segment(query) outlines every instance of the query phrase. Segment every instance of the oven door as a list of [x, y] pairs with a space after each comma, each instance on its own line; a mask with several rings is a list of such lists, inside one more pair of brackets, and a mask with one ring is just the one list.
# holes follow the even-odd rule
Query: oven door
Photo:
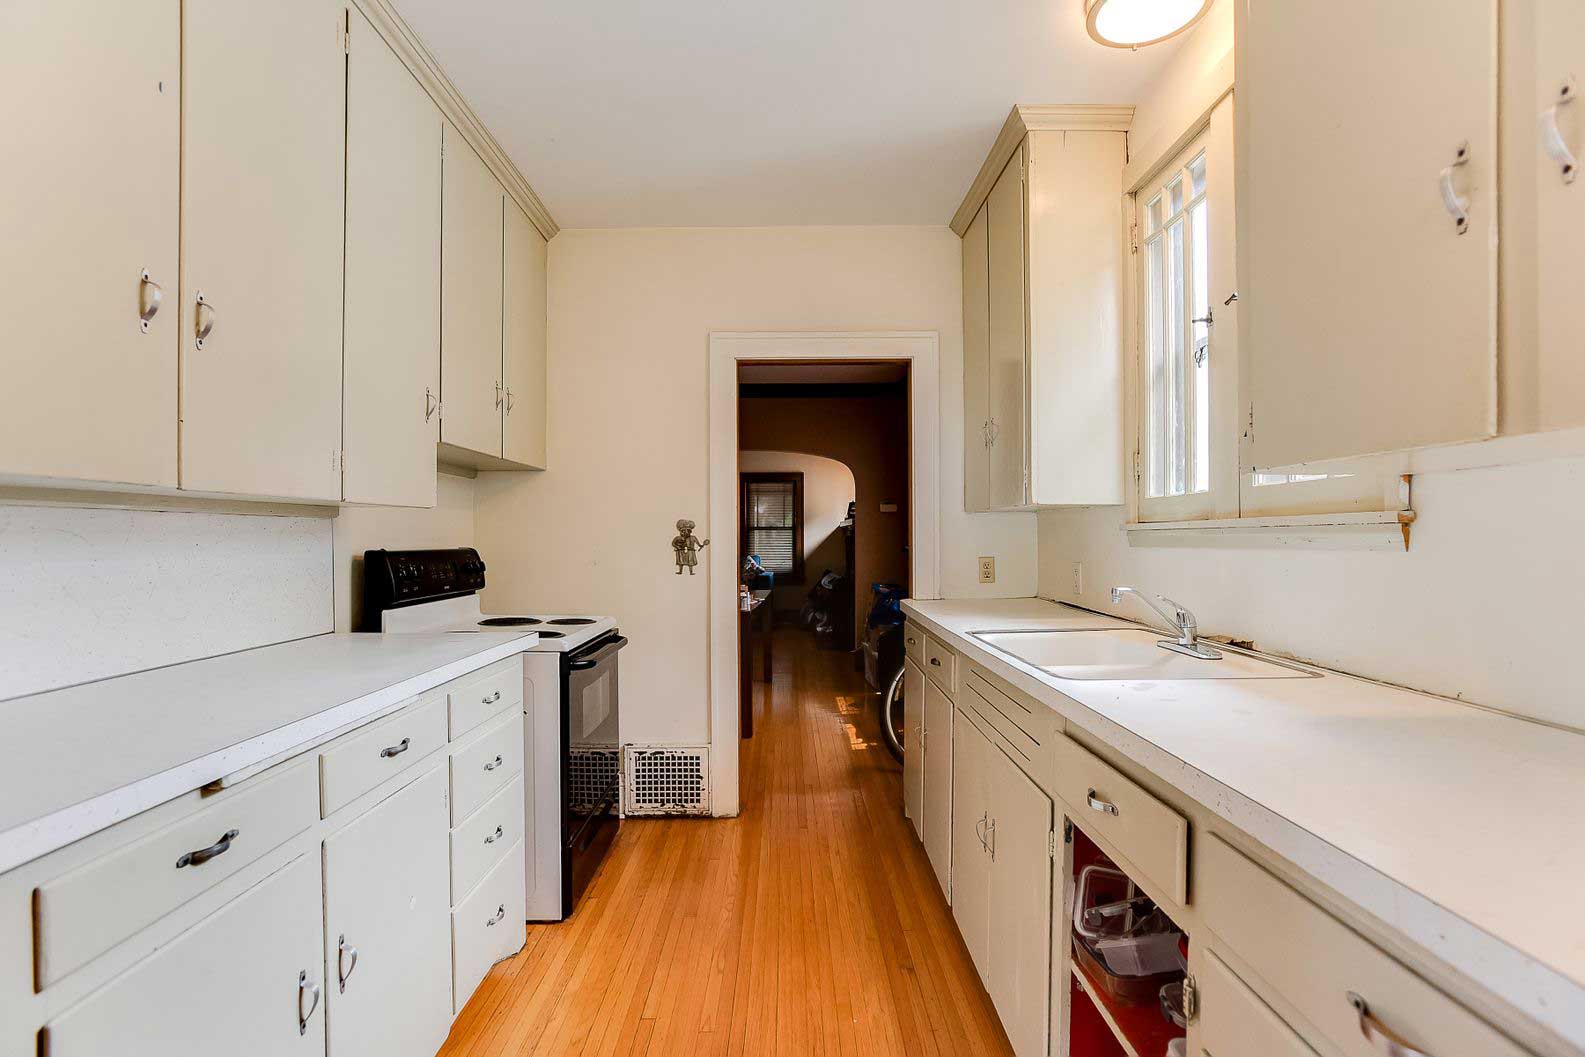
[[569, 914], [578, 898], [590, 882], [616, 834], [619, 823], [622, 779], [618, 681], [618, 654], [629, 640], [615, 632], [568, 656], [565, 671], [563, 723], [567, 739], [566, 779], [563, 826], [563, 912]]

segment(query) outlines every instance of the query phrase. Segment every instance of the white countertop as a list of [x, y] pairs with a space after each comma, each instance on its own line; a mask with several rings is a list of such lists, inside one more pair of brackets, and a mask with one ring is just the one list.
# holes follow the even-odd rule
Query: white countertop
[[123, 819], [229, 775], [328, 740], [347, 727], [395, 710], [413, 696], [533, 646], [538, 637], [530, 631], [468, 634], [328, 634], [167, 667], [0, 702], [0, 873]]
[[1065, 681], [983, 645], [968, 632], [1016, 628], [1101, 628], [1133, 625], [1039, 599], [904, 601], [906, 613], [971, 660], [1018, 687], [1263, 844], [1571, 1043], [1585, 1049], [1585, 736], [1454, 702], [1325, 671], [1323, 678], [1226, 681]]

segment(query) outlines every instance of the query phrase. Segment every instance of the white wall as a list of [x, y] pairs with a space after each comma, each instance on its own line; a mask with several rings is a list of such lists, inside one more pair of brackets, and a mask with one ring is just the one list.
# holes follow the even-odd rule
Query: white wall
[[[1036, 588], [1034, 515], [965, 515], [962, 510], [962, 377], [960, 241], [946, 228], [809, 228], [564, 230], [549, 246], [549, 470], [541, 474], [482, 473], [478, 481], [477, 539], [490, 570], [486, 604], [497, 609], [553, 609], [611, 612], [633, 641], [623, 656], [624, 740], [703, 743], [708, 739], [707, 579], [674, 575], [669, 543], [678, 517], [706, 521], [708, 493], [708, 335], [713, 331], [936, 331], [940, 332], [943, 589], [948, 596], [1027, 596]], [[974, 556], [996, 555], [1000, 583], [977, 585]]]
[[801, 608], [809, 589], [827, 567], [852, 574], [844, 566], [844, 542], [835, 529], [846, 517], [849, 503], [855, 499], [856, 486], [853, 473], [844, 463], [824, 457], [791, 452], [767, 451], [742, 451], [739, 455], [739, 472], [794, 472], [803, 474], [803, 499], [805, 582], [801, 585], [777, 588], [775, 602], [777, 609]]

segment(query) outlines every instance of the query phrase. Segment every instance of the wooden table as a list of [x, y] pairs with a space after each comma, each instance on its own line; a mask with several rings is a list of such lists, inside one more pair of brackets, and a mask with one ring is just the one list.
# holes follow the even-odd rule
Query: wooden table
[[768, 684], [772, 682], [773, 662], [773, 616], [769, 590], [751, 591], [750, 609], [740, 611], [740, 729], [742, 738], [751, 738], [753, 734], [753, 641], [758, 638], [761, 648], [763, 673], [762, 681]]

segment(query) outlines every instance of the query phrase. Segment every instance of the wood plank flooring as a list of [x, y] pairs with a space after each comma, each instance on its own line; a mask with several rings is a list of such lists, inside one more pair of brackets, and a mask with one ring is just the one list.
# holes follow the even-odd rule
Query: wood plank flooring
[[529, 925], [524, 951], [495, 967], [457, 1019], [441, 1057], [560, 1055], [659, 1057], [836, 1057], [840, 1055], [1011, 1055], [1011, 1050], [951, 918], [925, 854], [901, 812], [901, 772], [880, 743], [873, 699], [846, 655], [815, 650], [804, 632], [779, 631], [773, 684], [756, 683], [756, 736], [742, 745], [742, 814], [736, 819], [627, 820], [603, 869], [571, 920], [555, 925]]

